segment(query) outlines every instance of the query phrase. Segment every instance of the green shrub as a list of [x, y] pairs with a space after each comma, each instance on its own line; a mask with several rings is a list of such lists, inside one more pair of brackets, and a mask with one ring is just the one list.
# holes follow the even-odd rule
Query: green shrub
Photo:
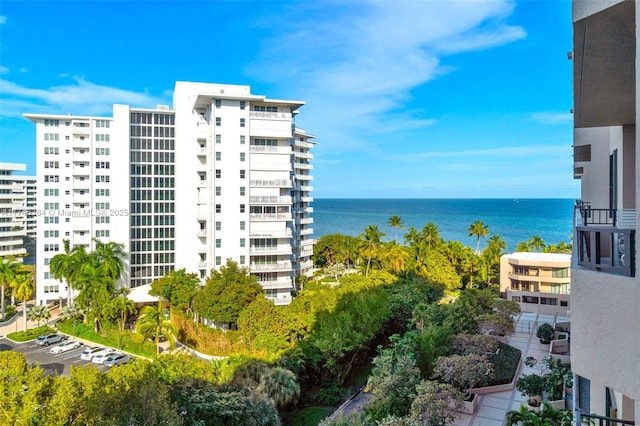
[[497, 385], [510, 383], [512, 381], [516, 374], [521, 354], [520, 350], [509, 345], [500, 342], [499, 345], [500, 351], [491, 357], [493, 362], [494, 372], [494, 377], [490, 384], [491, 385]]
[[15, 315], [17, 311], [15, 306], [11, 305], [7, 305], [5, 308], [5, 315], [4, 317], [0, 319], [0, 322], [4, 322], [9, 320], [10, 319]]
[[58, 321], [57, 326], [61, 331], [67, 334], [73, 335], [82, 339], [123, 350], [133, 354], [153, 358], [156, 354], [156, 347], [154, 343], [144, 339], [142, 336], [128, 331], [119, 331], [115, 329], [106, 330], [104, 335], [95, 332], [92, 324], [77, 324], [74, 329], [72, 321]]
[[14, 341], [19, 342], [24, 342], [36, 339], [38, 336], [45, 334], [54, 333], [56, 330], [51, 327], [47, 326], [42, 326], [40, 327], [34, 328], [14, 333], [9, 333], [6, 337]]

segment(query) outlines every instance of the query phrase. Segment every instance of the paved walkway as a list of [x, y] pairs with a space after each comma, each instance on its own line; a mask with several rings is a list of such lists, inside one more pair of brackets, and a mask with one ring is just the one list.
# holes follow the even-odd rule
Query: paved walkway
[[[18, 315], [15, 315], [11, 320], [4, 323], [0, 324], [0, 337], [3, 337], [10, 333], [24, 330], [24, 319], [22, 313], [22, 307], [21, 303], [18, 307]], [[58, 306], [50, 310], [51, 318], [47, 322], [48, 325], [53, 325], [62, 315], [61, 309]], [[27, 329], [34, 328], [38, 326], [37, 322], [33, 321], [27, 320]], [[43, 322], [41, 325], [45, 325]]]
[[[473, 415], [462, 414], [453, 425], [459, 426], [503, 426], [506, 412], [519, 409], [521, 403], [526, 404], [526, 397], [514, 388], [512, 391], [508, 391], [479, 396], [478, 408]], [[508, 338], [508, 343], [522, 351], [523, 360], [528, 356], [540, 358], [548, 355], [548, 345], [542, 346], [535, 335], [538, 325], [546, 322], [552, 324], [568, 320], [562, 317], [523, 312], [518, 319], [516, 325], [516, 332]], [[539, 373], [534, 369], [523, 365], [519, 374]]]

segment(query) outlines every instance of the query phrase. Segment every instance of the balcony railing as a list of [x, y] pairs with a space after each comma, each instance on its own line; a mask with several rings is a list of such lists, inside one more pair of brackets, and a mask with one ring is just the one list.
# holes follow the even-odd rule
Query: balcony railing
[[635, 425], [635, 422], [630, 420], [625, 420], [609, 417], [592, 414], [579, 414], [578, 410], [577, 424], [582, 424], [604, 426]]
[[632, 277], [635, 276], [636, 243], [635, 239], [636, 229], [636, 209], [594, 209], [589, 202], [578, 200], [575, 205], [574, 225], [576, 230], [574, 256], [576, 256], [578, 265], [589, 269]]

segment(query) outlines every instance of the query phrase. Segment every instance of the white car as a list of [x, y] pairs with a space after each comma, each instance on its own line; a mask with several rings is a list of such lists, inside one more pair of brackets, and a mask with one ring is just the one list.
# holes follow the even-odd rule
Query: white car
[[119, 354], [119, 352], [114, 350], [110, 348], [107, 348], [95, 353], [91, 361], [92, 363], [97, 364], [103, 364], [106, 359], [110, 356], [112, 355]]
[[82, 351], [81, 355], [81, 359], [84, 360], [91, 360], [95, 354], [103, 350], [104, 350], [104, 348], [98, 347], [87, 347]]
[[79, 348], [82, 344], [81, 342], [75, 341], [67, 341], [59, 344], [51, 348], [49, 351], [52, 354], [58, 354], [74, 349]]

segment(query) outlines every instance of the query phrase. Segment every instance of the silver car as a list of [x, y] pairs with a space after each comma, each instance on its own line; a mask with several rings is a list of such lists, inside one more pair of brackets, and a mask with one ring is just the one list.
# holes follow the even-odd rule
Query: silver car
[[58, 354], [74, 349], [79, 348], [82, 344], [81, 342], [75, 341], [67, 341], [59, 344], [51, 348], [49, 351], [52, 354]]
[[131, 358], [127, 355], [123, 354], [115, 354], [110, 356], [104, 361], [104, 365], [108, 367], [112, 367], [118, 365], [125, 364], [129, 362]]
[[106, 359], [110, 356], [113, 355], [118, 354], [120, 353], [110, 348], [108, 348], [94, 354], [93, 358], [92, 358], [91, 362], [95, 364], [103, 364]]
[[95, 354], [103, 350], [105, 348], [97, 347], [87, 347], [82, 351], [81, 356], [80, 356], [82, 360], [91, 360]]
[[42, 335], [37, 338], [36, 343], [37, 344], [41, 346], [47, 346], [54, 343], [58, 343], [62, 341], [63, 340], [63, 336], [59, 334], [48, 334], [46, 335]]

